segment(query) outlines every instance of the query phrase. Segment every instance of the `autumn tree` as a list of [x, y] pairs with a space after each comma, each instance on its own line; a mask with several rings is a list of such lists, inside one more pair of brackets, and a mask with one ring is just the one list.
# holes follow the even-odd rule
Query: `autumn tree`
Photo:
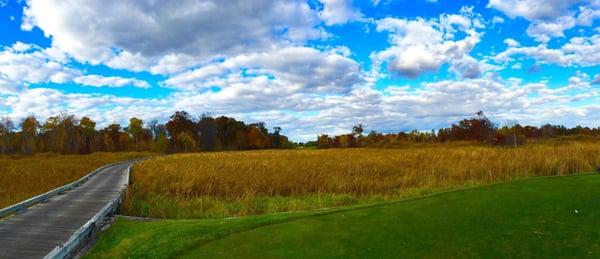
[[330, 146], [330, 141], [329, 136], [324, 134], [325, 135], [319, 135], [317, 139], [317, 147], [320, 148], [329, 148]]
[[215, 149], [216, 133], [215, 121], [212, 117], [205, 113], [200, 119], [197, 126], [199, 137], [200, 147], [205, 151], [210, 151]]
[[282, 146], [282, 141], [280, 131], [281, 133], [281, 127], [274, 127], [274, 131], [271, 136], [271, 142], [274, 148], [281, 148]]
[[74, 115], [63, 114], [59, 116], [59, 121], [58, 128], [61, 150], [60, 152], [64, 154], [73, 154], [78, 152], [79, 137], [78, 122]]
[[261, 149], [269, 147], [270, 145], [269, 135], [264, 123], [259, 123], [251, 124], [247, 127], [249, 128], [248, 137], [249, 144], [251, 149]]
[[178, 137], [185, 136], [180, 134], [186, 132], [186, 135], [190, 137], [196, 142], [193, 132], [195, 132], [195, 123], [189, 113], [182, 111], [178, 111], [171, 115], [169, 120], [166, 124], [166, 128], [170, 137], [170, 143], [172, 151], [179, 151], [183, 149], [181, 145], [182, 142], [178, 140]]
[[12, 141], [14, 138], [14, 126], [12, 121], [10, 118], [4, 117], [6, 118], [0, 118], [0, 154], [7, 154], [12, 152]]
[[40, 142], [40, 146], [42, 151], [47, 151], [55, 153], [60, 153], [60, 146], [58, 140], [58, 135], [57, 130], [59, 122], [57, 116], [53, 116], [46, 119], [46, 120], [41, 126]]
[[81, 133], [82, 141], [82, 145], [80, 149], [80, 153], [87, 154], [93, 152], [93, 141], [94, 139], [96, 122], [95, 122], [91, 119], [88, 117], [82, 117], [79, 123], [79, 125]]
[[167, 152], [168, 150], [169, 141], [168, 137], [168, 133], [164, 124], [160, 124], [156, 121], [152, 121], [149, 126], [153, 139], [153, 150], [161, 152]]
[[363, 141], [363, 136], [364, 128], [363, 124], [359, 124], [352, 127], [352, 134], [354, 137], [356, 143], [354, 144], [357, 146], [361, 146]]
[[120, 124], [119, 124], [114, 123], [109, 125], [104, 129], [105, 135], [108, 138], [106, 143], [106, 147], [108, 151], [121, 151], [123, 147], [119, 146], [122, 144], [121, 141], [121, 134], [122, 136], [121, 128]]
[[28, 155], [33, 154], [36, 150], [36, 140], [38, 132], [39, 124], [38, 120], [33, 116], [27, 116], [22, 122], [20, 126], [21, 128], [21, 152]]
[[362, 135], [362, 134], [364, 131], [363, 124], [359, 124], [354, 126], [353, 126], [352, 130], [352, 134], [357, 137]]
[[336, 141], [338, 144], [337, 148], [338, 147], [343, 148], [347, 148], [354, 147], [355, 145], [355, 138], [353, 134], [342, 134], [344, 135], [336, 136]]
[[177, 137], [177, 141], [183, 146], [184, 150], [184, 152], [192, 151], [194, 150], [196, 146], [195, 145], [196, 142], [189, 132], [186, 131], [180, 132]]
[[125, 131], [130, 134], [130, 135], [134, 140], [135, 146], [135, 150], [137, 151], [141, 150], [139, 148], [139, 141], [141, 137], [142, 139], [143, 127], [143, 120], [142, 120], [138, 118], [134, 117], [129, 120], [129, 124]]

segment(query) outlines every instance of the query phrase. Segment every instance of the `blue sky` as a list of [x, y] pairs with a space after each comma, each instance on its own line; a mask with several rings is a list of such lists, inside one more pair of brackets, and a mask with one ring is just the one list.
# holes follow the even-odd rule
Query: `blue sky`
[[248, 122], [265, 121], [269, 127], [279, 126], [294, 140], [313, 140], [317, 134], [336, 134], [349, 131], [352, 125], [362, 123], [370, 130], [385, 132], [438, 129], [481, 110], [499, 124], [511, 121], [535, 125], [558, 123], [568, 125], [600, 126], [599, 86], [600, 80], [600, 0], [483, 0], [479, 1], [421, 0], [353, 1], [347, 0], [209, 1], [134, 1], [0, 0], [0, 116], [19, 120], [29, 115], [45, 118], [64, 112], [94, 118], [103, 126], [113, 122], [124, 123], [130, 117], [163, 121], [176, 110], [185, 110], [197, 116], [205, 113], [233, 116]]

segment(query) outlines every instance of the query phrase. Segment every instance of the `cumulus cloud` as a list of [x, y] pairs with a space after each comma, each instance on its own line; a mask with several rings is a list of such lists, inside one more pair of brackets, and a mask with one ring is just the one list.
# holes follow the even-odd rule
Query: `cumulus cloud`
[[516, 47], [520, 45], [520, 43], [515, 40], [511, 38], [508, 38], [504, 40], [504, 42], [507, 46], [512, 47]]
[[106, 86], [113, 87], [118, 87], [129, 86], [129, 85], [141, 88], [148, 88], [151, 86], [147, 82], [132, 78], [125, 78], [113, 76], [105, 77], [107, 76], [91, 75], [86, 75], [82, 76], [74, 77], [73, 82], [84, 85], [98, 87]]
[[[385, 50], [375, 53], [371, 57], [376, 69], [383, 63], [387, 63], [388, 70], [409, 78], [414, 78], [424, 73], [437, 71], [442, 64], [448, 63], [453, 60], [459, 60], [464, 58], [480, 40], [480, 33], [475, 30], [483, 26], [477, 17], [472, 18], [465, 15], [443, 15], [438, 19], [427, 20], [420, 18], [414, 20], [391, 18], [387, 18], [377, 21], [377, 30], [391, 33], [389, 39], [392, 46]], [[467, 35], [462, 39], [454, 40], [457, 30]]]
[[494, 16], [492, 19], [492, 23], [495, 24], [503, 24], [505, 22], [504, 18], [498, 16]]
[[563, 52], [559, 50], [555, 49], [549, 49], [545, 44], [541, 44], [534, 47], [510, 47], [506, 50], [502, 52], [495, 57], [496, 61], [501, 62], [508, 62], [513, 60], [512, 56], [520, 55], [524, 55], [533, 58], [538, 61], [546, 63], [551, 63], [566, 66], [570, 64], [572, 59], [565, 56]]
[[562, 66], [595, 66], [600, 64], [600, 35], [595, 35], [591, 37], [575, 37], [570, 39], [570, 41], [559, 48], [554, 49], [550, 48], [545, 44], [541, 44], [537, 46], [529, 47], [522, 47], [516, 46], [510, 47], [496, 56], [495, 59], [500, 62], [508, 62], [512, 60], [514, 56], [523, 55], [532, 58], [541, 63], [555, 64]]
[[165, 107], [166, 103], [164, 100], [120, 97], [110, 95], [65, 93], [59, 90], [44, 88], [36, 88], [34, 89], [26, 89], [16, 94], [9, 95], [4, 99], [4, 104], [11, 109], [9, 114], [12, 119], [19, 120], [30, 115], [34, 115], [40, 119], [44, 119], [65, 112], [75, 114], [79, 116], [89, 116], [100, 122], [100, 126], [105, 126], [113, 122], [124, 123], [130, 117], [139, 116], [142, 111], [145, 118], [152, 119], [157, 118], [157, 112], [168, 111]]
[[600, 17], [600, 6], [597, 1], [581, 0], [527, 0], [523, 1], [519, 0], [490, 0], [488, 7], [497, 9], [501, 11], [511, 18], [522, 17], [531, 22], [526, 31], [528, 35], [541, 42], [547, 42], [551, 39], [557, 37], [564, 37], [564, 32], [578, 26], [591, 26], [593, 21]]
[[0, 52], [0, 93], [13, 93], [22, 90], [31, 84], [46, 83], [53, 83], [60, 84], [70, 82], [98, 87], [105, 86], [120, 87], [130, 85], [145, 88], [150, 87], [147, 82], [131, 78], [111, 77], [107, 77], [99, 75], [85, 75], [80, 71], [67, 65], [63, 55], [55, 49], [43, 49], [35, 45], [18, 42]]
[[327, 52], [323, 52], [309, 47], [291, 47], [267, 52], [244, 54], [229, 58], [221, 62], [212, 63], [191, 71], [179, 74], [165, 81], [163, 85], [188, 91], [217, 86], [223, 89], [231, 88], [240, 84], [248, 88], [259, 79], [267, 81], [262, 84], [277, 85], [274, 91], [287, 92], [324, 92], [335, 93], [346, 92], [354, 86], [364, 81], [360, 65], [355, 61], [337, 53], [337, 49]]
[[[115, 68], [124, 68], [137, 71], [152, 65], [160, 65], [160, 60], [167, 55], [172, 55], [176, 58], [190, 55], [195, 57], [197, 63], [205, 62], [215, 58], [243, 53], [249, 51], [258, 51], [293, 43], [302, 43], [307, 40], [321, 38], [326, 34], [317, 26], [320, 22], [318, 15], [305, 1], [296, 0], [218, 1], [136, 1], [128, 0], [92, 2], [80, 0], [28, 0], [24, 13], [22, 28], [26, 30], [38, 27], [48, 36], [52, 37], [53, 45], [81, 62], [88, 62], [92, 64], [105, 64]], [[155, 72], [172, 71], [168, 68], [155, 68]]]
[[600, 18], [600, 10], [595, 10], [585, 7], [581, 7], [578, 12], [573, 14], [559, 17], [551, 21], [539, 21], [531, 24], [527, 29], [526, 33], [530, 36], [541, 42], [548, 42], [551, 38], [560, 37], [564, 37], [564, 31], [571, 29], [577, 26], [591, 26], [594, 19]]
[[[66, 82], [79, 72], [62, 64], [60, 60], [56, 60], [44, 50], [32, 45], [17, 42], [11, 47], [6, 48], [0, 52], [0, 77], [5, 83], [14, 85], [11, 90], [17, 90], [28, 84], [49, 82], [58, 83], [62, 83]], [[9, 90], [5, 86], [3, 89], [6, 91]]]
[[363, 20], [363, 15], [357, 10], [353, 8], [351, 0], [319, 0], [323, 6], [323, 9], [318, 13], [320, 18], [324, 21], [326, 25], [334, 25], [343, 24], [352, 21], [359, 21]]
[[501, 11], [511, 18], [522, 17], [530, 21], [537, 20], [550, 20], [555, 19], [563, 15], [565, 15], [574, 4], [584, 2], [581, 0], [490, 0], [487, 6]]
[[496, 67], [487, 63], [483, 61], [479, 61], [474, 58], [470, 56], [464, 56], [460, 59], [454, 60], [451, 61], [450, 71], [462, 78], [477, 78], [486, 72], [495, 69]]
[[591, 83], [594, 84], [600, 84], [600, 74], [598, 74], [594, 76], [594, 78]]

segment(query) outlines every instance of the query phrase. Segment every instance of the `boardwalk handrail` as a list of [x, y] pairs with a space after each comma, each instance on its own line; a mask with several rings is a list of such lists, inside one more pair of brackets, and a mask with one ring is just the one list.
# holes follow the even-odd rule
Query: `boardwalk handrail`
[[62, 194], [65, 192], [81, 185], [91, 178], [93, 176], [99, 172], [109, 167], [138, 160], [136, 159], [130, 160], [118, 162], [102, 166], [89, 173], [78, 180], [55, 189], [40, 195], [34, 197], [16, 204], [0, 209], [0, 219], [8, 216], [22, 211], [35, 204], [48, 201], [51, 197]]
[[[56, 247], [48, 254], [43, 259], [61, 259], [70, 257], [75, 250], [86, 240], [95, 233], [98, 227], [100, 227], [104, 218], [114, 213], [119, 207], [122, 201], [127, 184], [125, 184], [118, 197], [117, 197], [111, 201], [99, 212], [74, 233], [66, 242]], [[132, 164], [126, 169], [129, 175]]]

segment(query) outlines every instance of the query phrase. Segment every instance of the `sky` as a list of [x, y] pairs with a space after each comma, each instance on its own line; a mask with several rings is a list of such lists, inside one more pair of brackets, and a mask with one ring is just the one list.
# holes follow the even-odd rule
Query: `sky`
[[600, 127], [600, 0], [487, 0], [473, 1], [451, 0], [252, 0], [187, 1], [123, 0], [88, 1], [84, 0], [0, 0], [0, 116], [18, 121], [31, 114], [42, 120], [63, 113], [92, 117], [100, 127], [113, 123], [126, 124], [130, 117], [165, 122], [174, 111], [185, 110], [197, 117], [204, 114], [233, 116], [246, 122], [265, 122], [268, 127], [282, 126], [283, 133], [298, 141], [314, 140], [318, 134], [337, 134], [349, 132], [354, 124], [362, 123], [367, 131], [392, 133], [416, 129], [427, 131], [448, 126], [481, 110], [500, 125], [514, 122], [538, 126], [546, 123]]

